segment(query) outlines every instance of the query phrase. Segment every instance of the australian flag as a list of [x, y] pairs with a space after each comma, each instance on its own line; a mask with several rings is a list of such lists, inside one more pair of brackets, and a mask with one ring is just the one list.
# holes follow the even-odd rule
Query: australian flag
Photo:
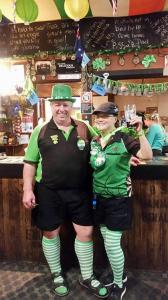
[[81, 40], [79, 26], [78, 27], [76, 35], [75, 46], [74, 48], [76, 56], [76, 59], [78, 63], [81, 63], [83, 58], [84, 49], [83, 49]]

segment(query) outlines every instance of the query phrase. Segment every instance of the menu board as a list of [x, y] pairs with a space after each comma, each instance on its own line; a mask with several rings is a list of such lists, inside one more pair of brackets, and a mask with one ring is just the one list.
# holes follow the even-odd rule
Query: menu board
[[59, 21], [43, 22], [33, 23], [30, 25], [19, 24], [13, 25], [4, 25], [0, 26], [0, 56], [27, 55], [37, 53], [40, 51], [59, 51], [59, 52], [67, 50], [69, 51], [73, 51], [75, 42], [76, 28], [77, 24], [72, 20], [66, 21]]
[[[94, 18], [82, 19], [80, 22], [80, 30], [81, 38], [85, 51], [110, 50], [116, 52], [122, 50], [141, 48], [147, 47], [168, 45], [168, 12], [163, 12], [159, 13], [129, 17], [122, 17], [118, 18], [114, 17], [104, 18]], [[78, 23], [71, 20], [57, 20], [59, 21], [41, 22], [33, 23], [29, 25], [20, 24], [0, 25], [0, 57], [19, 55], [26, 55], [38, 53], [40, 51], [60, 52], [63, 51], [74, 51], [74, 48], [76, 36], [76, 31]]]
[[122, 50], [124, 50], [149, 47], [153, 46], [168, 45], [168, 12], [164, 13], [159, 13], [137, 16], [132, 17], [108, 18], [99, 18], [83, 19], [81, 29], [81, 35], [83, 39], [85, 48], [89, 51], [100, 50], [110, 50], [116, 52]]

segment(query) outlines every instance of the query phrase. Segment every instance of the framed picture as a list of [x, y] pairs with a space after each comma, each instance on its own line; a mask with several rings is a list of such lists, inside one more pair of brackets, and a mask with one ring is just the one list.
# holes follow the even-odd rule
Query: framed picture
[[146, 114], [151, 114], [155, 112], [158, 112], [158, 107], [146, 107]]
[[37, 61], [35, 64], [36, 75], [49, 75], [51, 72], [51, 62], [49, 61]]

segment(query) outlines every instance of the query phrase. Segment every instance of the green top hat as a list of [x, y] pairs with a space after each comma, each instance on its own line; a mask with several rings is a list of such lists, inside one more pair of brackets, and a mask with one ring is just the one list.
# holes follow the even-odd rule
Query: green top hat
[[73, 104], [75, 101], [76, 100], [72, 98], [72, 91], [70, 86], [62, 84], [57, 84], [52, 87], [52, 89], [51, 98], [48, 98], [49, 101], [71, 101]]

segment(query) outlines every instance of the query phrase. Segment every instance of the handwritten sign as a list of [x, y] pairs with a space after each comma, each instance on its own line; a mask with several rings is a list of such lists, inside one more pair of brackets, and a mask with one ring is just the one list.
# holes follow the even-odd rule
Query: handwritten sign
[[132, 17], [112, 18], [97, 18], [83, 19], [81, 26], [81, 35], [84, 42], [85, 49], [88, 51], [101, 50], [110, 50], [114, 51], [125, 50], [133, 48], [144, 47], [149, 47], [153, 45], [168, 45], [168, 12], [164, 13], [159, 13], [137, 16]]
[[63, 21], [59, 20], [59, 21], [44, 22], [34, 23], [28, 26], [23, 25], [25, 24], [10, 25], [6, 25], [0, 26], [0, 57], [6, 56], [21, 55], [25, 55], [37, 53], [40, 51], [58, 51], [60, 52], [64, 50], [73, 51], [75, 42], [76, 24], [73, 20]]
[[[166, 12], [131, 17], [111, 18], [96, 18], [82, 19], [80, 22], [80, 30], [82, 42], [86, 52], [98, 50], [110, 50], [116, 52], [122, 50], [132, 49], [155, 46], [168, 45], [168, 13]], [[77, 23], [72, 20], [57, 20], [59, 21], [39, 22], [26, 26], [24, 24], [8, 25], [0, 25], [0, 57], [19, 55], [26, 55], [38, 53], [40, 51], [48, 51], [52, 52], [57, 51], [74, 51], [75, 40], [76, 36]]]

